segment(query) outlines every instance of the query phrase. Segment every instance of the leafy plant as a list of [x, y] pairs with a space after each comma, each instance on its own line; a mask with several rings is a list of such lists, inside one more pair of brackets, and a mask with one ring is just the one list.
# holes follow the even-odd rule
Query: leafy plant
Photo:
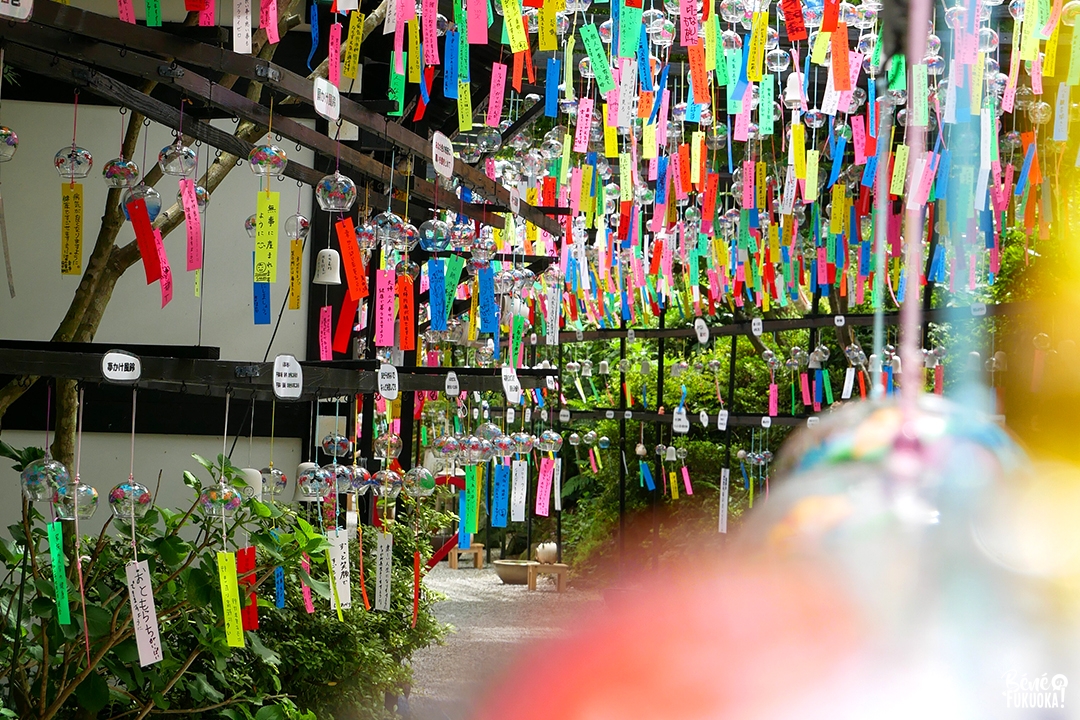
[[[10, 539], [0, 538], [0, 683], [8, 693], [8, 707], [0, 706], [0, 714], [28, 718], [141, 718], [163, 713], [242, 720], [315, 720], [315, 709], [331, 706], [331, 698], [309, 691], [316, 676], [324, 688], [340, 657], [355, 656], [349, 693], [338, 693], [355, 707], [375, 708], [382, 692], [394, 690], [408, 677], [403, 665], [414, 650], [440, 638], [442, 629], [429, 614], [430, 598], [424, 603], [415, 629], [411, 625], [412, 553], [408, 528], [393, 527], [403, 557], [396, 560], [394, 574], [394, 613], [369, 613], [360, 608], [348, 611], [341, 623], [323, 607], [311, 617], [299, 609], [301, 583], [306, 583], [321, 600], [329, 603], [330, 591], [324, 557], [329, 545], [326, 536], [289, 508], [249, 498], [230, 518], [202, 513], [198, 497], [207, 485], [192, 472], [183, 473], [195, 499], [185, 511], [154, 507], [132, 527], [122, 519], [109, 519], [98, 538], [83, 537], [76, 552], [71, 523], [63, 523], [71, 624], [59, 624], [43, 515], [24, 501], [22, 523], [9, 527]], [[245, 648], [229, 648], [224, 627], [217, 552], [238, 548], [246, 536], [256, 548], [255, 589], [259, 594], [260, 631], [245, 631]], [[148, 563], [159, 623], [163, 660], [141, 668], [131, 620], [125, 568], [136, 551]], [[224, 455], [215, 462], [193, 456], [210, 476], [209, 485], [224, 483], [242, 492], [247, 483]], [[279, 611], [272, 602], [275, 567], [281, 567], [285, 573], [286, 607]], [[41, 455], [33, 449], [17, 451], [3, 444], [0, 453], [22, 464]], [[358, 672], [374, 659], [379, 660], [374, 675]], [[82, 594], [75, 552], [81, 553]], [[301, 566], [305, 556], [312, 558], [310, 573]], [[354, 568], [359, 559], [356, 544], [352, 547]]]

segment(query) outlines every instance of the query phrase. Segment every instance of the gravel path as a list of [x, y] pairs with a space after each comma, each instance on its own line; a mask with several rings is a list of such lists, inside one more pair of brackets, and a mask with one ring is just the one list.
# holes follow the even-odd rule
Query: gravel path
[[486, 683], [493, 682], [527, 641], [558, 636], [565, 624], [601, 602], [599, 594], [571, 588], [563, 594], [556, 593], [553, 577], [541, 576], [537, 592], [529, 592], [526, 586], [503, 585], [491, 568], [450, 570], [446, 564], [440, 564], [425, 578], [425, 586], [446, 595], [447, 599], [437, 604], [434, 611], [438, 619], [455, 627], [445, 645], [428, 648], [413, 656], [414, 683], [410, 704], [415, 720], [464, 720]]

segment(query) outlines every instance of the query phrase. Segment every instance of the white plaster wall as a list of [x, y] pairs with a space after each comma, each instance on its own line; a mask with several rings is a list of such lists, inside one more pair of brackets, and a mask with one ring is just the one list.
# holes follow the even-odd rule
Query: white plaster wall
[[[0, 111], [0, 121], [17, 132], [20, 142], [15, 158], [0, 167], [0, 174], [17, 296], [12, 300], [0, 278], [0, 339], [48, 340], [62, 319], [78, 285], [80, 277], [60, 275], [60, 179], [53, 166], [54, 153], [71, 142], [73, 105], [6, 101]], [[289, 244], [283, 237], [279, 243], [278, 282], [271, 287], [271, 324], [256, 326], [253, 321], [251, 272], [253, 243], [244, 230], [244, 220], [255, 212], [258, 181], [245, 165], [234, 169], [214, 194], [205, 214], [205, 260], [201, 344], [220, 347], [223, 360], [262, 360], [288, 288]], [[194, 296], [194, 273], [186, 272], [184, 228], [183, 224], [164, 239], [174, 276], [174, 299], [163, 309], [158, 284], [146, 285], [141, 261], [128, 270], [118, 282], [94, 341], [190, 345], [200, 344], [200, 300]], [[78, 113], [78, 144], [92, 152], [95, 167], [83, 183], [85, 215], [83, 261], [84, 270], [96, 239], [107, 191], [99, 170], [119, 153], [121, 117], [117, 109], [82, 104]], [[287, 352], [305, 359], [306, 308], [286, 311], [269, 356]], [[311, 217], [310, 189], [288, 179], [272, 182], [272, 189], [281, 193], [282, 221], [300, 205], [300, 212]], [[144, 164], [142, 142], [134, 159], [145, 172], [156, 162], [158, 152], [173, 139], [171, 130], [153, 123], [149, 129]], [[166, 176], [157, 185], [165, 210], [175, 201], [178, 179]], [[279, 143], [292, 160], [311, 166], [313, 153], [285, 140]], [[128, 222], [116, 237], [119, 245], [135, 239]], [[200, 170], [206, 166], [206, 145], [200, 149]], [[231, 120], [214, 123], [231, 131]], [[307, 275], [305, 270], [303, 298], [307, 298]]]
[[[222, 439], [210, 436], [164, 435], [147, 434], [136, 437], [135, 479], [145, 485], [153, 492], [157, 486], [158, 473], [162, 470], [162, 478], [155, 504], [172, 509], [187, 509], [194, 498], [192, 491], [183, 483], [182, 472], [187, 469], [204, 481], [208, 481], [208, 475], [190, 455], [196, 453], [213, 460], [222, 450]], [[85, 433], [83, 437], [80, 473], [82, 481], [95, 487], [99, 494], [99, 505], [95, 517], [80, 524], [80, 530], [87, 534], [97, 534], [110, 514], [107, 496], [112, 487], [128, 478], [130, 464], [130, 436], [122, 433]], [[0, 535], [7, 537], [6, 527], [20, 520], [21, 509], [19, 476], [11, 467], [11, 462], [4, 458], [0, 462]], [[269, 460], [269, 439], [255, 437], [249, 454], [248, 438], [240, 438], [232, 455], [232, 462], [239, 467], [264, 468]], [[274, 444], [274, 464], [287, 474], [291, 491], [301, 452], [300, 439], [276, 438]], [[5, 430], [0, 437], [15, 448], [44, 444], [44, 432]], [[48, 513], [48, 503], [39, 503], [37, 509], [44, 514]]]

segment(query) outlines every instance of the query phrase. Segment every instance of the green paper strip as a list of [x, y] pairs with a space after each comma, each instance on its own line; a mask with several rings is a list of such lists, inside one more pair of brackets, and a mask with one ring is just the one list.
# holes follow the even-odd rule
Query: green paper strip
[[328, 572], [328, 576], [332, 591], [334, 606], [337, 612], [339, 622], [343, 622], [343, 614], [341, 606], [337, 580], [334, 572], [330, 552], [327, 548], [325, 555]]
[[830, 377], [827, 369], [823, 369], [823, 375], [824, 393], [826, 401], [829, 405], [833, 404], [833, 396]]
[[146, 12], [147, 27], [160, 27], [162, 24], [160, 0], [146, 0], [145, 4]]
[[46, 525], [47, 530], [49, 549], [52, 562], [54, 593], [59, 622], [62, 626], [71, 624], [65, 561], [63, 549], [62, 528], [60, 521], [56, 521]]
[[[396, 65], [396, 53], [392, 52], [390, 63], [390, 80], [388, 94], [388, 99], [396, 103], [395, 109], [387, 113], [388, 116], [401, 117], [404, 111], [405, 73], [399, 74], [395, 71]], [[402, 52], [403, 63], [403, 67], [407, 67], [407, 53]]]
[[643, 11], [641, 7], [628, 6], [624, 3], [620, 10], [620, 31], [618, 51], [618, 57], [635, 57], [640, 38], [640, 30]]
[[457, 255], [452, 255], [448, 258], [445, 279], [445, 296], [446, 300], [445, 305], [448, 320], [452, 313], [453, 301], [456, 295], [458, 285], [465, 262], [461, 256]]
[[581, 28], [580, 33], [592, 66], [598, 89], [605, 94], [615, 89], [615, 84], [607, 55], [595, 24], [589, 24]]
[[904, 54], [896, 54], [892, 56], [887, 73], [889, 90], [907, 90], [907, 83], [906, 60]]
[[476, 533], [478, 528], [477, 507], [477, 502], [478, 486], [477, 488], [476, 465], [467, 465], [465, 469], [466, 493], [466, 515], [465, 522], [466, 532], [471, 533]]

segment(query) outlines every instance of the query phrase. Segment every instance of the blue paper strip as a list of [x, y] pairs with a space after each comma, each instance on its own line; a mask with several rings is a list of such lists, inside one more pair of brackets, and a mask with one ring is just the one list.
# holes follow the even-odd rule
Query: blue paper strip
[[435, 331], [447, 331], [447, 320], [445, 290], [445, 264], [443, 260], [438, 258], [431, 258], [428, 262], [429, 284], [429, 295], [431, 322], [430, 328]]
[[496, 464], [492, 488], [493, 492], [491, 514], [491, 523], [493, 527], [507, 527], [509, 496], [510, 466], [502, 464]]
[[545, 116], [555, 118], [558, 113], [558, 91], [561, 67], [561, 61], [554, 57], [547, 60], [545, 83]]

